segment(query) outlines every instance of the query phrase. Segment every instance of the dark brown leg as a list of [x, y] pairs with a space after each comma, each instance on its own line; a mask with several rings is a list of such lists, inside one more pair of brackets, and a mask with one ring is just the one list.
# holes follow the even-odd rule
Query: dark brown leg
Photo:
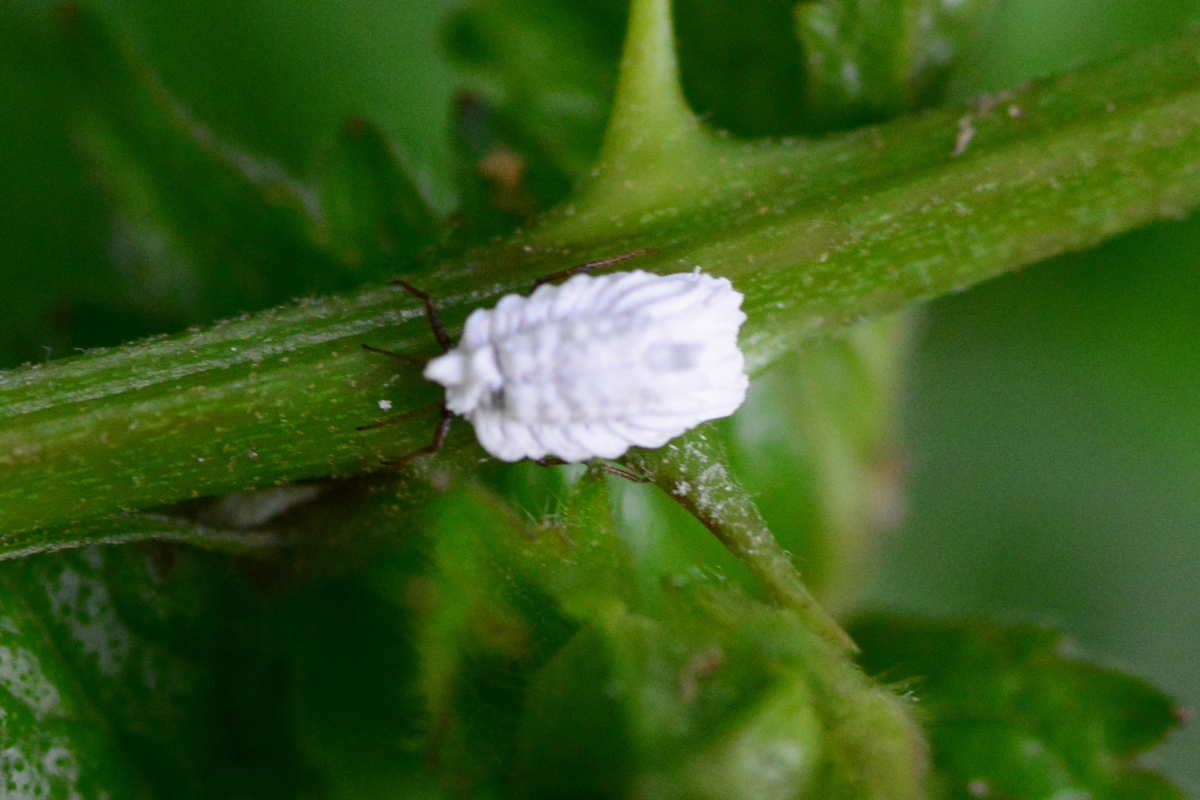
[[[647, 477], [598, 460], [587, 461], [588, 466], [609, 474], [615, 475], [637, 483], [645, 483], [650, 481]], [[569, 463], [555, 457], [544, 457], [533, 462], [543, 467], [562, 466]]]
[[419, 408], [371, 425], [357, 427], [356, 430], [363, 431], [378, 429], [409, 420], [436, 408], [443, 408], [443, 403], [437, 402]]
[[441, 320], [430, 296], [403, 280], [398, 279], [393, 281], [393, 285], [400, 286], [423, 302], [430, 325], [439, 344], [445, 353], [453, 347], [453, 342]]
[[[394, 461], [383, 462], [383, 466], [398, 467], [420, 455], [436, 452], [442, 448], [448, 435], [454, 415], [445, 407], [444, 403], [440, 402], [422, 407], [372, 425], [360, 426], [355, 430], [362, 431], [378, 429], [408, 420], [425, 413], [433, 408], [441, 408], [441, 416], [431, 444]], [[436, 338], [444, 353], [453, 347], [453, 342], [440, 318], [430, 296], [406, 282], [398, 279], [392, 284], [400, 286], [423, 302], [428, 320]], [[399, 360], [412, 363], [422, 363], [427, 360], [384, 350], [363, 344], [363, 349]]]
[[428, 359], [424, 359], [416, 357], [388, 351], [363, 344], [362, 348], [368, 351], [386, 356], [409, 363], [423, 363]]
[[593, 465], [602, 471], [615, 476], [621, 477], [636, 483], [647, 483], [651, 481], [648, 477], [606, 463], [594, 462]]
[[394, 468], [401, 466], [421, 455], [435, 453], [442, 449], [448, 436], [454, 416], [455, 415], [443, 406], [440, 419], [432, 442], [428, 445], [393, 461], [383, 462], [382, 466]]
[[657, 249], [638, 249], [622, 255], [590, 262], [551, 274], [543, 277], [534, 282], [531, 291], [545, 284], [604, 267], [638, 256], [657, 253]]

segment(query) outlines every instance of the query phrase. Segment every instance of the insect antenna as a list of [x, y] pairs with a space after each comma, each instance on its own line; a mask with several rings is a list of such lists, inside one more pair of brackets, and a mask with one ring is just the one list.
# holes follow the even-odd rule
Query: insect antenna
[[625, 254], [585, 263], [580, 265], [545, 276], [536, 280], [532, 286], [531, 291], [536, 289], [542, 285], [583, 273], [585, 273], [642, 255], [657, 254], [658, 250], [652, 248], [635, 250]]

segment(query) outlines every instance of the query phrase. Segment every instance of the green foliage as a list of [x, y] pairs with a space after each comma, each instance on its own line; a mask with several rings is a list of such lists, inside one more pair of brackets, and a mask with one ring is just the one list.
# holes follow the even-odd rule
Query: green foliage
[[803, 45], [806, 58], [805, 85], [809, 126], [818, 127], [842, 127], [886, 119], [913, 108], [927, 106], [944, 98], [952, 67], [970, 41], [991, 4], [990, 0], [970, 0], [948, 3], [935, 0], [910, 0], [901, 3], [872, 0], [809, 0], [794, 7], [798, 38]]
[[[938, 107], [989, 3], [681, 1], [676, 28], [667, 0], [572, 4], [546, 0], [474, 0], [456, 6], [386, 11], [405, 21], [395, 91], [428, 90], [389, 125], [356, 108], [319, 134], [323, 152], [304, 161], [291, 144], [261, 157], [231, 143], [248, 120], [214, 131], [185, 109], [130, 41], [127, 17], [71, 3], [44, 17], [0, 5], [0, 19], [21, 20], [65, 101], [58, 123], [72, 131], [109, 207], [123, 285], [99, 294], [100, 320], [129, 315], [127, 333], [164, 336], [0, 373], [0, 542], [0, 775], [15, 796], [370, 798], [922, 798], [930, 795], [1178, 797], [1166, 780], [1132, 762], [1174, 726], [1174, 705], [1142, 682], [1060, 658], [1057, 638], [1031, 630], [879, 619], [854, 628], [866, 674], [851, 659], [857, 648], [830, 613], [855, 604], [873, 542], [899, 515], [895, 410], [912, 319], [906, 306], [1191, 208], [1200, 200], [1200, 78], [1195, 39], [1182, 39], [958, 107]], [[432, 293], [452, 330], [475, 308], [563, 266], [636, 248], [655, 248], [637, 266], [656, 271], [703, 266], [746, 292], [743, 350], [758, 382], [743, 413], [616, 464], [561, 468], [487, 462], [462, 422], [445, 450], [396, 473], [371, 469], [427, 443], [434, 409], [388, 426], [370, 424], [437, 401], [418, 367], [362, 351], [363, 343], [422, 359], [435, 348], [421, 305], [385, 281], [400, 274]], [[74, 324], [68, 341], [91, 347], [115, 343], [102, 325]], [[315, 5], [298, 3], [290, 10], [323, 31]], [[261, 34], [263, 21], [241, 6], [235, 19]], [[57, 290], [27, 291], [31, 307], [51, 303]], [[796, 135], [883, 122], [814, 140]]]
[[474, 0], [463, 5], [450, 21], [448, 43], [452, 56], [471, 70], [474, 89], [501, 106], [504, 115], [516, 129], [511, 133], [530, 149], [520, 148], [527, 155], [537, 154], [533, 168], [552, 169], [574, 181], [592, 169], [611, 107], [626, 16], [626, 3], [605, 0], [576, 8], [549, 0]]
[[189, 115], [105, 34], [98, 20], [71, 4], [60, 8], [65, 61], [80, 84], [78, 92], [83, 99], [82, 136], [127, 224], [127, 234], [138, 249], [135, 284], [149, 294], [142, 303], [174, 310], [190, 322], [206, 321], [231, 311], [251, 311], [313, 290], [347, 288], [357, 283], [316, 245], [316, 211], [306, 189], [271, 165], [224, 144]]
[[252, 646], [260, 617], [248, 582], [225, 559], [165, 545], [149, 550], [114, 548], [75, 550], [58, 556], [6, 563], [2, 570], [4, 628], [0, 656], [2, 662], [5, 756], [0, 770], [15, 797], [258, 797], [288, 792], [303, 783], [303, 767], [288, 760], [282, 701], [263, 653]]
[[1072, 659], [1069, 646], [1060, 633], [1029, 627], [1005, 628], [983, 623], [930, 623], [895, 617], [871, 617], [851, 628], [864, 650], [863, 663], [868, 672], [887, 682], [906, 687], [918, 698], [945, 793], [953, 797], [1008, 797], [1047, 798], [1077, 793], [1095, 797], [1152, 798], [1184, 797], [1180, 792], [1137, 764], [1136, 759], [1181, 723], [1184, 714], [1168, 697], [1139, 679]]
[[435, 243], [438, 231], [437, 219], [420, 194], [409, 173], [400, 166], [390, 149], [383, 132], [366, 120], [356, 117], [347, 121], [327, 163], [322, 204], [329, 236], [329, 246], [346, 266], [357, 271], [361, 280], [379, 279], [388, 275], [413, 270], [424, 250]]
[[666, 796], [670, 797], [815, 796], [918, 797], [924, 763], [912, 757], [921, 747], [902, 702], [866, 682], [839, 651], [788, 611], [764, 605], [699, 574], [681, 576], [643, 596], [630, 554], [613, 529], [606, 481], [597, 473], [588, 473], [569, 491], [553, 521], [524, 525], [496, 497], [480, 487], [454, 490], [438, 499], [432, 549], [424, 575], [391, 568], [382, 580], [398, 598], [421, 609], [417, 638], [422, 667], [418, 682], [430, 705], [425, 757], [443, 773], [447, 783], [512, 797]]

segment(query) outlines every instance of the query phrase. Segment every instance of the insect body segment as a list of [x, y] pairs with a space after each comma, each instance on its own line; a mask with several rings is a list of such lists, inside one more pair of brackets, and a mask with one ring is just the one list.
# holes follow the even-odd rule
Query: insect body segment
[[426, 365], [424, 376], [446, 387], [446, 409], [471, 420], [483, 449], [501, 460], [556, 458], [570, 462], [621, 456], [630, 446], [656, 448], [702, 422], [732, 414], [743, 402], [748, 384], [736, 336], [745, 316], [740, 307], [744, 297], [726, 280], [698, 272], [661, 276], [639, 270], [595, 277], [581, 273], [559, 285], [542, 284], [529, 296], [507, 295], [492, 309], [477, 309], [468, 318], [459, 345]]

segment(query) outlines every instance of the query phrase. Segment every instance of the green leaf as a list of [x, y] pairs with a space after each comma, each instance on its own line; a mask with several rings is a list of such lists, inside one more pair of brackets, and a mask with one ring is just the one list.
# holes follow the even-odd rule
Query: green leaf
[[954, 61], [972, 38], [980, 18], [991, 8], [991, 0], [969, 0], [950, 4], [936, 0], [807, 0], [794, 6], [797, 34], [805, 49], [807, 126], [819, 129], [851, 126], [888, 119], [915, 108], [932, 105], [945, 94]]
[[391, 151], [384, 135], [375, 125], [359, 116], [346, 122], [326, 163], [322, 202], [331, 247], [341, 262], [365, 280], [376, 280], [412, 270], [419, 264], [418, 257], [435, 243], [438, 233], [438, 223], [433, 211], [428, 207], [408, 172]]
[[527, 131], [521, 120], [512, 116], [505, 108], [494, 106], [483, 97], [468, 91], [459, 96], [455, 143], [455, 162], [460, 198], [458, 210], [452, 220], [455, 227], [449, 244], [457, 252], [488, 242], [496, 242], [564, 198], [573, 180], [554, 161], [541, 142]]
[[[489, 493], [461, 488], [441, 501], [433, 558], [436, 569], [429, 591], [436, 600], [436, 609], [427, 618], [419, 640], [422, 659], [422, 687], [433, 717], [428, 750], [449, 774], [485, 776], [514, 757], [512, 733], [516, 727], [519, 708], [514, 706], [531, 671], [563, 644], [579, 625], [563, 612], [549, 588], [559, 565], [578, 575], [568, 560], [573, 553], [591, 554], [590, 541], [574, 542], [550, 526], [525, 527]], [[613, 540], [601, 527], [591, 535], [591, 541]], [[597, 586], [600, 576], [581, 573], [586, 585]]]
[[215, 556], [167, 547], [149, 551], [124, 547], [88, 549], [10, 562], [0, 569], [4, 626], [0, 654], [6, 676], [0, 696], [6, 723], [0, 731], [0, 747], [7, 755], [2, 769], [10, 791], [45, 797], [255, 797], [263, 791], [276, 792], [302, 780], [302, 770], [291, 759], [274, 694], [251, 666], [255, 651], [249, 648], [256, 618], [247, 583], [230, 574], [229, 563]]
[[[326, 796], [340, 800], [369, 800], [382, 797], [435, 798], [447, 796], [427, 758], [424, 745], [428, 721], [427, 705], [418, 685], [419, 668], [414, 629], [428, 600], [427, 560], [422, 555], [425, 537], [410, 537], [397, 546], [377, 552], [366, 570], [324, 578], [297, 590], [276, 604], [272, 630], [278, 656], [276, 665], [285, 681], [289, 714], [287, 728], [314, 775], [307, 788], [322, 786]], [[399, 529], [393, 526], [385, 529], [395, 537]], [[352, 525], [350, 529], [366, 533], [367, 529]]]
[[750, 4], [733, 0], [678, 0], [674, 3], [681, 80], [691, 106], [713, 127], [744, 137], [781, 136], [812, 129], [804, 117], [802, 90], [805, 68], [792, 21], [794, 0], [761, 0]]
[[[727, 798], [774, 797], [923, 797], [923, 763], [919, 736], [896, 697], [867, 683], [823, 637], [807, 629], [792, 613], [750, 601], [735, 591], [680, 577], [667, 589], [653, 616], [614, 610], [601, 621], [580, 631], [536, 676], [528, 691], [529, 705], [522, 733], [524, 762], [538, 779], [532, 796], [621, 796]], [[581, 773], [591, 785], [575, 783]], [[588, 745], [603, 741], [600, 751]]]
[[580, 479], [554, 522], [525, 526], [489, 493], [463, 486], [442, 498], [429, 581], [422, 582], [423, 632], [418, 636], [422, 689], [431, 711], [424, 751], [451, 783], [512, 797], [663, 796], [668, 797], [920, 797], [924, 769], [920, 739], [902, 701], [866, 681], [841, 651], [789, 610], [769, 607], [696, 575], [679, 575], [647, 597], [640, 591], [628, 551], [613, 530], [605, 482], [594, 472]]
[[[493, 494], [477, 486], [457, 485], [430, 507], [412, 508], [408, 481], [353, 481], [332, 491], [339, 493], [311, 522], [313, 528], [376, 539], [376, 546], [359, 569], [338, 570], [335, 578], [322, 578], [319, 569], [302, 568], [302, 579], [317, 579], [280, 604], [279, 629], [292, 678], [295, 722], [304, 749], [335, 797], [371, 798], [395, 792], [414, 797], [442, 797], [449, 786], [512, 783], [512, 755], [523, 680], [527, 679], [533, 652], [555, 645], [574, 626], [573, 615], [582, 617], [632, 592], [631, 566], [619, 540], [611, 533], [611, 512], [604, 481], [591, 476], [566, 488], [554, 523], [521, 524]], [[322, 556], [310, 548], [300, 560]]]
[[123, 223], [142, 304], [168, 308], [188, 322], [208, 321], [221, 315], [256, 309], [318, 290], [348, 289], [361, 281], [318, 247], [319, 209], [317, 195], [274, 165], [223, 143], [194, 119], [149, 75], [148, 71], [109, 36], [98, 19], [75, 3], [60, 7], [65, 57], [75, 79], [82, 108], [80, 125], [89, 154], [95, 159]]
[[939, 2], [935, 0], [910, 0], [908, 7], [910, 23], [906, 30], [910, 42], [908, 71], [914, 107], [920, 108], [941, 103], [950, 92], [957, 66], [979, 41], [981, 29], [996, 5], [995, 0], [960, 0], [956, 2]]
[[[6, 590], [0, 599], [4, 623], [0, 638], [0, 672], [4, 691], [0, 693], [5, 723], [0, 733], [5, 754], [0, 766], [8, 789], [34, 796], [69, 796], [73, 791], [81, 796], [125, 796], [133, 798], [153, 796], [149, 784], [128, 754], [123, 752], [102, 714], [97, 711], [75, 682], [70, 663], [65, 663], [39, 623], [38, 618], [21, 600], [13, 584], [20, 581], [10, 564], [2, 571]], [[97, 646], [108, 644], [97, 638]]]
[[746, 402], [736, 415], [720, 426], [734, 469], [781, 546], [791, 554], [814, 594], [831, 610], [852, 606], [875, 554], [875, 539], [896, 528], [904, 509], [899, 436], [896, 407], [913, 326], [911, 316], [903, 314], [856, 326], [840, 337], [811, 343], [803, 352], [787, 358], [753, 383]]
[[0, 364], [10, 366], [74, 352], [73, 347], [125, 342], [181, 323], [147, 308], [134, 308], [124, 296], [119, 273], [109, 264], [110, 233], [103, 201], [78, 149], [68, 138], [73, 105], [65, 101], [70, 80], [58, 55], [57, 38], [41, 15], [13, 13], [13, 4], [5, 5], [0, 28], [0, 149], [5, 190], [0, 196], [4, 257], [0, 261], [0, 281], [4, 285], [5, 323], [0, 331]]
[[1096, 797], [1183, 797], [1182, 793], [1140, 766], [1137, 759], [1181, 723], [1181, 712], [1174, 702], [1144, 681], [1074, 659], [1061, 633], [1029, 627], [1002, 627], [990, 624], [930, 622], [890, 616], [867, 618], [850, 628], [863, 649], [863, 667], [878, 679], [907, 686], [919, 700], [930, 736], [934, 765], [951, 796], [1046, 798], [1078, 793]]
[[551, 0], [471, 0], [451, 19], [449, 42], [452, 52], [472, 76], [475, 90], [493, 103], [502, 102], [503, 115], [521, 130], [509, 133], [527, 142], [530, 150], [544, 157], [546, 166], [574, 180], [587, 173], [594, 163], [612, 101], [626, 5], [618, 0], [569, 5]]
[[93, 544], [119, 544], [143, 541], [162, 541], [187, 542], [203, 548], [238, 554], [268, 555], [287, 544], [282, 538], [271, 534], [244, 530], [227, 530], [203, 524], [188, 518], [146, 513], [117, 515], [109, 517], [92, 518], [78, 525], [0, 537], [0, 561]]

